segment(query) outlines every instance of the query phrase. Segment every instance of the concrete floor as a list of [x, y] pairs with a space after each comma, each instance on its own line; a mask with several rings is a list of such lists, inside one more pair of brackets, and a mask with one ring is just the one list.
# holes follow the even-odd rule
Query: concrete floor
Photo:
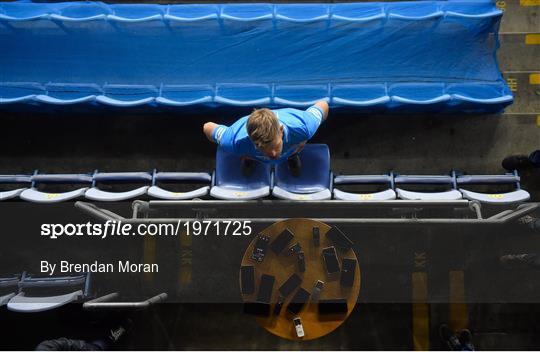
[[[427, 280], [428, 327], [427, 346], [432, 349], [444, 349], [437, 335], [438, 324], [447, 323], [472, 329], [477, 349], [540, 349], [538, 316], [540, 309], [537, 294], [540, 282], [537, 269], [503, 270], [498, 263], [498, 256], [509, 253], [540, 252], [538, 234], [514, 224], [499, 228], [439, 227], [418, 227], [405, 229], [364, 227], [347, 230], [355, 233], [356, 250], [363, 273], [362, 289], [355, 312], [339, 329], [324, 338], [305, 343], [291, 342], [272, 336], [241, 312], [237, 283], [237, 271], [241, 255], [250, 240], [218, 242], [212, 237], [186, 245], [164, 241], [158, 243], [159, 258], [171, 266], [155, 281], [155, 287], [171, 290], [174, 303], [163, 304], [151, 310], [134, 314], [135, 329], [121, 347], [138, 349], [413, 349], [420, 336], [414, 328], [413, 296], [414, 273], [425, 273]], [[505, 12], [501, 28], [500, 66], [516, 97], [515, 103], [501, 116], [358, 115], [344, 111], [335, 111], [313, 140], [330, 145], [333, 171], [337, 173], [375, 173], [395, 170], [404, 173], [444, 173], [451, 169], [477, 173], [500, 173], [500, 159], [512, 153], [526, 153], [540, 146], [540, 86], [531, 83], [531, 74], [540, 73], [540, 45], [526, 45], [526, 35], [540, 32], [538, 6], [521, 6], [518, 0], [496, 2]], [[29, 172], [35, 168], [50, 172], [86, 172], [96, 169], [112, 171], [152, 170], [212, 171], [215, 149], [199, 132], [203, 121], [211, 120], [228, 123], [251, 109], [224, 112], [218, 109], [204, 109], [196, 113], [171, 109], [153, 113], [143, 109], [110, 110], [40, 109], [1, 110], [0, 173]], [[41, 222], [89, 221], [70, 204], [46, 208], [19, 202], [0, 204], [3, 225], [2, 236], [11, 245], [0, 247], [3, 268], [10, 272], [35, 268], [35, 249], [48, 256], [63, 255], [85, 258], [87, 253], [98, 253], [102, 256], [141, 256], [144, 244], [138, 241], [128, 244], [62, 243], [62, 254], [58, 244], [34, 239]], [[64, 336], [90, 339], [100, 334], [110, 317], [83, 313], [78, 304], [47, 313], [22, 315], [0, 310], [0, 347], [32, 349], [41, 339]], [[539, 176], [533, 173], [525, 175], [524, 184], [536, 200], [540, 199]], [[126, 284], [101, 280], [103, 292]], [[129, 204], [123, 203], [108, 207], [128, 214]], [[456, 282], [462, 284], [463, 301], [456, 300]], [[140, 278], [133, 278], [135, 284], [126, 285], [135, 292], [141, 288]], [[215, 287], [221, 287], [216, 300]]]

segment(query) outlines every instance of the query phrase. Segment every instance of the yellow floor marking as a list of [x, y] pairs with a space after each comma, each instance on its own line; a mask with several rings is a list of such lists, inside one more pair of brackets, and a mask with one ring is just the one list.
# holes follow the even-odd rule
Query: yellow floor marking
[[419, 351], [424, 351], [429, 350], [429, 307], [427, 303], [427, 274], [424, 272], [412, 272], [412, 280], [413, 318], [413, 340], [414, 350]]
[[529, 75], [529, 83], [532, 85], [539, 85], [540, 83], [540, 73], [534, 73]]
[[540, 45], [540, 34], [526, 34], [525, 39], [525, 43], [528, 45]]
[[191, 283], [192, 277], [192, 236], [187, 236], [185, 232], [180, 233], [180, 243], [181, 247], [180, 252], [181, 261], [180, 263], [179, 280], [180, 284], [185, 285]]
[[[145, 236], [143, 246], [143, 262], [146, 264], [154, 264], [156, 261], [156, 240], [154, 236]], [[143, 280], [147, 283], [152, 283], [154, 276], [154, 272], [145, 272], [143, 275]]]
[[465, 302], [464, 271], [449, 271], [450, 291], [450, 328], [455, 331], [458, 331], [467, 328], [468, 324], [468, 313], [467, 306]]
[[523, 6], [540, 6], [540, 0], [520, 0], [520, 5]]

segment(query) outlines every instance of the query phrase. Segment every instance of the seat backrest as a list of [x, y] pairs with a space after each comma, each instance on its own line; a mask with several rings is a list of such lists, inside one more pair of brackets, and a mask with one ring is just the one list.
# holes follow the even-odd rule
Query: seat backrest
[[92, 174], [37, 174], [32, 176], [31, 181], [35, 184], [41, 183], [48, 184], [58, 183], [59, 184], [91, 184], [93, 180]]
[[393, 175], [392, 173], [388, 175], [339, 175], [334, 177], [334, 185], [338, 185], [341, 184], [345, 185], [364, 184], [389, 184], [391, 189], [393, 186]]
[[30, 175], [0, 175], [0, 184], [6, 184], [27, 183], [31, 183], [31, 180], [32, 176]]
[[108, 173], [96, 172], [93, 176], [93, 182], [104, 183], [145, 183], [150, 184], [152, 181], [152, 174], [145, 172], [112, 172]]
[[321, 191], [330, 188], [331, 179], [330, 174], [330, 158], [329, 149], [326, 144], [307, 144], [299, 154], [302, 165], [301, 173], [299, 177], [292, 176], [288, 167], [287, 161], [277, 164], [275, 170], [275, 185], [288, 191], [295, 193], [312, 193]]
[[394, 181], [395, 185], [406, 184], [414, 184], [418, 185], [422, 184], [431, 185], [447, 185], [451, 188], [455, 188], [455, 174], [453, 171], [451, 175], [399, 175], [395, 176]]
[[219, 147], [216, 156], [215, 185], [222, 187], [232, 187], [241, 189], [248, 188], [257, 188], [267, 186], [269, 186], [271, 182], [271, 164], [264, 164], [254, 160], [255, 164], [253, 172], [247, 177], [243, 175], [241, 165], [242, 156], [228, 152]]
[[462, 175], [457, 178], [457, 182], [459, 185], [472, 184], [485, 184], [483, 185], [492, 184], [515, 184], [516, 188], [519, 188], [520, 177], [515, 173], [510, 173], [502, 175]]
[[201, 172], [154, 172], [153, 177], [153, 185], [157, 182], [192, 182], [211, 183], [211, 175], [207, 173]]

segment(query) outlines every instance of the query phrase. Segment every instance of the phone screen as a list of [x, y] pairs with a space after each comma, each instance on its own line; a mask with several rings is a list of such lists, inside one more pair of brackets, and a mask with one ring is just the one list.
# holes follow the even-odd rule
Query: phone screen
[[335, 250], [333, 247], [329, 247], [331, 248], [325, 248], [323, 251], [323, 257], [326, 267], [327, 273], [335, 273], [340, 271], [339, 264]]
[[279, 291], [280, 292], [282, 296], [286, 297], [292, 293], [301, 283], [302, 281], [300, 277], [296, 274], [292, 274], [287, 280], [284, 284], [280, 286]]
[[294, 235], [287, 229], [285, 229], [270, 245], [271, 249], [277, 254], [279, 254], [284, 250], [287, 245], [294, 237]]
[[253, 293], [255, 289], [254, 276], [254, 267], [252, 266], [241, 266], [241, 283], [242, 293], [245, 294], [249, 294]]
[[271, 298], [273, 286], [274, 285], [275, 277], [269, 275], [263, 274], [261, 278], [261, 280], [259, 288], [257, 300], [258, 302], [269, 303]]

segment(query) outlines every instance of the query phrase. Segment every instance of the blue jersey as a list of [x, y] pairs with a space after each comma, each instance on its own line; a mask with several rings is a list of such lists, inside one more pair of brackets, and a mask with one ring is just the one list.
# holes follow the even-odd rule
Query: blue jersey
[[226, 151], [256, 159], [265, 163], [275, 163], [283, 161], [292, 155], [301, 143], [307, 141], [314, 135], [322, 121], [323, 117], [323, 110], [315, 105], [304, 111], [296, 109], [288, 108], [272, 110], [277, 117], [279, 122], [283, 127], [283, 146], [282, 153], [278, 159], [271, 159], [258, 150], [250, 139], [247, 132], [247, 123], [249, 116], [245, 116], [241, 118], [229, 127], [220, 125], [214, 129], [212, 137], [217, 144]]

